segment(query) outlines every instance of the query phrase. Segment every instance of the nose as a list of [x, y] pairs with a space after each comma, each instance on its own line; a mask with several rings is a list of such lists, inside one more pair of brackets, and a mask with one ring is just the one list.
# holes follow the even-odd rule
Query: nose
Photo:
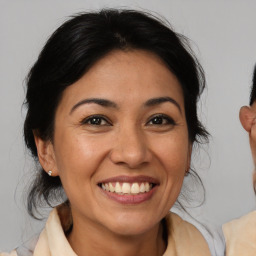
[[152, 158], [152, 154], [149, 148], [146, 137], [142, 131], [138, 131], [138, 129], [134, 128], [127, 128], [119, 131], [114, 141], [112, 149], [110, 153], [110, 158], [113, 163], [118, 164], [126, 165], [128, 168], [133, 169], [138, 168], [143, 165], [150, 162], [151, 158]]

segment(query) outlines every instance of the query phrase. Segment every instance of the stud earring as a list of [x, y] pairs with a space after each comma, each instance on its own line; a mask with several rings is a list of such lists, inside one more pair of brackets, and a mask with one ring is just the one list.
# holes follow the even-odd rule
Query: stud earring
[[51, 176], [52, 176], [52, 171], [48, 171], [48, 175]]

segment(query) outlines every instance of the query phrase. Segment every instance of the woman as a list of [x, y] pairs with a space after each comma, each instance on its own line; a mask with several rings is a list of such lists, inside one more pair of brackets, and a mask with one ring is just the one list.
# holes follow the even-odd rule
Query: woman
[[[210, 254], [207, 243], [196, 228], [169, 211], [177, 199], [185, 176], [189, 174], [192, 148], [193, 143], [207, 138], [207, 133], [198, 120], [196, 103], [204, 87], [204, 75], [200, 65], [188, 49], [184, 39], [154, 17], [150, 15], [135, 11], [104, 10], [97, 13], [89, 13], [79, 14], [63, 24], [49, 39], [27, 78], [27, 114], [24, 127], [25, 143], [41, 166], [28, 198], [29, 213], [33, 216], [40, 203], [45, 202], [50, 205], [64, 194], [63, 203], [52, 211], [44, 229], [29, 251], [34, 255], [188, 255], [206, 256]], [[20, 255], [26, 254], [23, 247], [11, 252]]]
[[[256, 255], [256, 211], [254, 211], [238, 219], [237, 219], [225, 224], [223, 227], [226, 243], [226, 256], [236, 256], [241, 255], [252, 256]], [[256, 166], [256, 128], [255, 124], [256, 116], [256, 65], [254, 69], [252, 88], [251, 90], [250, 101], [250, 106], [244, 106], [240, 109], [240, 113], [239, 115], [241, 123], [244, 129], [248, 132], [249, 136], [252, 155], [254, 166]], [[256, 173], [254, 169], [253, 178], [254, 191], [256, 191]]]

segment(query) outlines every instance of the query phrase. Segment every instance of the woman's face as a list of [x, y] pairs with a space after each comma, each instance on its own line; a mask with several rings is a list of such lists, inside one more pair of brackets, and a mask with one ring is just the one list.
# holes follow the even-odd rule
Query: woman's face
[[48, 143], [47, 149], [52, 160], [48, 161], [48, 168], [52, 170], [54, 175], [59, 175], [66, 193], [70, 201], [74, 222], [92, 224], [112, 232], [125, 235], [141, 234], [155, 227], [171, 208], [179, 195], [185, 173], [190, 164], [191, 146], [188, 137], [188, 130], [185, 116], [183, 95], [181, 87], [177, 79], [163, 63], [159, 58], [152, 54], [142, 50], [114, 51], [100, 60], [79, 80], [65, 90], [56, 112], [54, 138], [53, 144]]

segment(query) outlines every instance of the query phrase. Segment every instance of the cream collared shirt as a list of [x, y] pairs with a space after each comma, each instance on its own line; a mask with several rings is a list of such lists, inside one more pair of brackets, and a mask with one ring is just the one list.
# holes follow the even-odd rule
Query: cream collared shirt
[[256, 254], [256, 211], [254, 211], [244, 216], [239, 219], [232, 220], [232, 221], [223, 225], [223, 230], [225, 238], [226, 244], [226, 256], [255, 256]]
[[[211, 256], [208, 245], [206, 241], [200, 232], [191, 224], [187, 222], [182, 220], [176, 213], [171, 213], [166, 217], [166, 221], [169, 234], [168, 239], [168, 245], [166, 250], [163, 256]], [[67, 239], [63, 230], [63, 226], [65, 221], [68, 221], [68, 218], [63, 222], [63, 214], [60, 214], [60, 209], [55, 208], [50, 214], [45, 227], [41, 233], [34, 249], [31, 255], [36, 256], [78, 256], [72, 249]], [[0, 256], [24, 256], [19, 254], [19, 249], [13, 251], [9, 254], [4, 253], [0, 253]]]

